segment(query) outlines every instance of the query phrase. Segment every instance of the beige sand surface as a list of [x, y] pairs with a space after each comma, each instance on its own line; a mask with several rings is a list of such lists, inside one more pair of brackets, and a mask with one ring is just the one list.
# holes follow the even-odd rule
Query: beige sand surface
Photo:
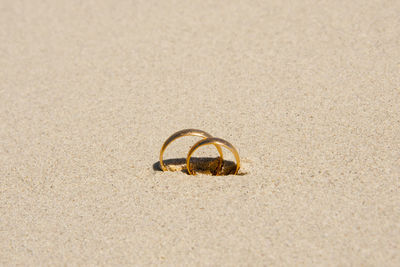
[[[31, 266], [149, 264], [182, 265], [275, 265], [400, 266], [400, 1], [394, 1], [111, 1], [27, 1], [1, 0], [0, 8], [0, 265], [27, 265]], [[179, 172], [162, 173], [153, 169], [162, 143], [171, 133], [184, 128], [199, 128], [226, 139], [237, 147], [243, 160], [243, 176], [189, 176]], [[169, 148], [165, 158], [182, 158], [193, 140], [189, 138]], [[202, 155], [217, 156], [211, 148]]]

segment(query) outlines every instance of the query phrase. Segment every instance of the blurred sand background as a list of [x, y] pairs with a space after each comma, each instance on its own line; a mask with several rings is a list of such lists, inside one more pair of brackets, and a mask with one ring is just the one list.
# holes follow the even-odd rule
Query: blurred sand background
[[[25, 1], [1, 0], [0, 5], [0, 265], [61, 266], [117, 265], [124, 264], [149, 265], [273, 265], [400, 266], [400, 1], [69, 1]], [[198, 128], [229, 141], [237, 147], [243, 161], [242, 176], [189, 176], [180, 172], [163, 173], [153, 169], [162, 143], [171, 133], [185, 128]], [[184, 157], [193, 139], [189, 138], [168, 148], [165, 159]], [[212, 148], [201, 150], [204, 156], [217, 156]]]

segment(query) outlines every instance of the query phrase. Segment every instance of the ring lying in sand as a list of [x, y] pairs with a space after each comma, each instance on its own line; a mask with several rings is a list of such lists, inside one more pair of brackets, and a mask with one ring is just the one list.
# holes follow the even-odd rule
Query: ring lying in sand
[[[168, 171], [168, 169], [165, 165], [163, 161], [163, 156], [164, 152], [169, 144], [175, 140], [182, 137], [187, 136], [197, 136], [205, 138], [210, 138], [213, 136], [208, 133], [204, 131], [195, 129], [186, 129], [179, 131], [170, 136], [164, 143], [160, 151], [159, 162], [160, 160], [160, 165], [163, 171]], [[223, 160], [223, 155], [221, 147], [219, 145], [215, 144], [221, 159], [221, 165]]]
[[186, 159], [186, 165], [188, 173], [192, 175], [196, 175], [193, 169], [191, 171], [190, 160], [194, 152], [200, 147], [206, 145], [214, 145], [217, 149], [220, 156], [216, 173], [216, 175], [221, 175], [221, 171], [224, 163], [223, 158], [223, 153], [221, 147], [222, 146], [226, 148], [232, 152], [235, 157], [236, 161], [236, 168], [234, 174], [236, 175], [240, 168], [240, 158], [238, 152], [234, 146], [225, 140], [220, 138], [215, 138], [208, 133], [201, 130], [193, 129], [186, 129], [177, 132], [170, 136], [164, 143], [160, 151], [160, 155], [159, 157], [161, 169], [164, 171], [168, 171], [167, 167], [163, 161], [163, 156], [164, 152], [169, 144], [175, 140], [181, 137], [188, 136], [198, 136], [204, 138], [199, 141], [190, 149]]
[[186, 161], [187, 166], [187, 170], [189, 174], [193, 174], [194, 176], [194, 172], [191, 171], [190, 166], [190, 159], [192, 155], [199, 147], [212, 144], [221, 146], [225, 147], [231, 151], [234, 155], [236, 160], [236, 169], [234, 173], [236, 175], [238, 172], [240, 168], [240, 158], [238, 152], [232, 144], [223, 139], [211, 137], [212, 138], [207, 138], [199, 141], [192, 147], [188, 153]]

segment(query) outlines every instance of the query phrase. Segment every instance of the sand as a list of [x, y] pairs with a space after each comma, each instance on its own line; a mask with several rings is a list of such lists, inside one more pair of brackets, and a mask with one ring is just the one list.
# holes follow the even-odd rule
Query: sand
[[[0, 265], [53, 266], [128, 265], [212, 265], [216, 266], [251, 265], [400, 266], [400, 1], [142, 1], [21, 1], [3, 0], [0, 4]], [[216, 177], [207, 175], [189, 176], [181, 172], [161, 172], [154, 169], [162, 143], [170, 134], [185, 128], [198, 128], [231, 142], [239, 150], [245, 175]], [[169, 147], [165, 159], [184, 158], [191, 144], [199, 139], [189, 137]], [[210, 147], [199, 152], [199, 157], [217, 157], [217, 152]]]

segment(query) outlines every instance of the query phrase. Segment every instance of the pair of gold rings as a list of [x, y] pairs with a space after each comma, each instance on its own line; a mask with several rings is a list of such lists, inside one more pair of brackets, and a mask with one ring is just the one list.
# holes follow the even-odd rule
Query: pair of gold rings
[[164, 143], [160, 151], [160, 157], [159, 157], [161, 169], [164, 171], [168, 171], [167, 167], [163, 161], [163, 156], [164, 152], [170, 143], [179, 138], [186, 136], [195, 136], [202, 137], [203, 139], [194, 144], [189, 151], [186, 158], [186, 162], [187, 170], [190, 175], [195, 175], [195, 171], [191, 169], [190, 160], [193, 154], [199, 147], [207, 145], [214, 145], [219, 153], [219, 162], [216, 175], [221, 175], [221, 172], [223, 164], [223, 156], [222, 147], [226, 148], [232, 152], [236, 160], [236, 168], [234, 174], [236, 175], [240, 168], [240, 158], [238, 152], [234, 146], [230, 143], [223, 139], [214, 137], [208, 133], [204, 131], [195, 129], [185, 129], [175, 133], [168, 138]]

